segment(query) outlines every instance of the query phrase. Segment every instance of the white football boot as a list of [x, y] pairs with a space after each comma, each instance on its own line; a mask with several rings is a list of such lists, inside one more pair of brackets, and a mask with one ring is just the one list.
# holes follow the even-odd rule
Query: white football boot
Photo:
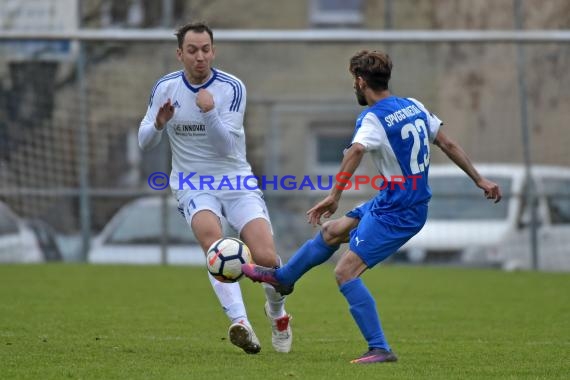
[[261, 348], [260, 342], [253, 330], [252, 327], [248, 325], [242, 321], [237, 322], [230, 325], [228, 332], [229, 338], [232, 344], [242, 349], [249, 354], [256, 354], [260, 352]]
[[276, 352], [286, 353], [290, 352], [292, 344], [292, 330], [290, 325], [291, 315], [287, 314], [281, 317], [275, 319], [270, 316], [268, 303], [265, 303], [265, 312], [266, 316], [270, 319], [272, 328], [272, 344]]

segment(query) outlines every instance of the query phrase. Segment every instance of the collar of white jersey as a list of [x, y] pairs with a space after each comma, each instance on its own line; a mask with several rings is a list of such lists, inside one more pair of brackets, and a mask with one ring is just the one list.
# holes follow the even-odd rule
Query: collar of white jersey
[[203, 84], [198, 86], [194, 86], [189, 83], [186, 78], [184, 74], [184, 72], [182, 76], [183, 81], [188, 89], [189, 89], [193, 92], [196, 93], [202, 88], [207, 88], [216, 78], [218, 74], [217, 70], [213, 68], [211, 68], [211, 75], [209, 79]]

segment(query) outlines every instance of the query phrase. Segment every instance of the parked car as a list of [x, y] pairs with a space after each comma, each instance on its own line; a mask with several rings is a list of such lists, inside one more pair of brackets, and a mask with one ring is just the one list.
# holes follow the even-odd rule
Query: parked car
[[35, 235], [38, 244], [46, 261], [63, 261], [63, 256], [58, 240], [58, 235], [54, 229], [47, 223], [40, 219], [28, 219], [24, 221], [28, 227], [32, 230]]
[[[481, 192], [461, 170], [451, 165], [432, 165], [430, 169], [430, 184], [433, 195], [430, 205], [428, 220], [423, 229], [402, 248], [406, 259], [413, 262], [455, 262], [502, 266], [509, 269], [520, 268], [530, 268], [532, 263], [530, 237], [531, 213], [526, 201], [528, 186], [524, 167], [520, 165], [481, 164], [476, 166], [481, 174], [500, 185], [505, 197], [500, 203], [495, 204], [484, 198]], [[532, 177], [536, 185], [538, 222], [538, 268], [545, 270], [570, 270], [570, 168], [550, 166], [533, 166]]]
[[[137, 199], [125, 205], [117, 212], [93, 241], [88, 257], [90, 263], [152, 264], [162, 264], [162, 244], [166, 244], [166, 252], [165, 263], [172, 264], [205, 265], [205, 255], [188, 225], [178, 209], [175, 201], [170, 196], [166, 202], [167, 211], [166, 216], [167, 234], [162, 234], [164, 229], [162, 216], [163, 198], [150, 196]], [[225, 236], [234, 235], [224, 219], [223, 224]]]
[[7, 204], [0, 202], [0, 262], [9, 263], [36, 263], [54, 259], [62, 259], [56, 244], [46, 256], [46, 251], [44, 251], [42, 242], [53, 238], [52, 231], [48, 234], [45, 229], [39, 229], [40, 221], [29, 222], [21, 218], [13, 212]]

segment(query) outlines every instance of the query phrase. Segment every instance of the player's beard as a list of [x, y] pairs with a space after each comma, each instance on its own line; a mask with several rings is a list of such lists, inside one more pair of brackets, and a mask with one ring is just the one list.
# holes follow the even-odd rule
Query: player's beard
[[362, 106], [367, 106], [368, 104], [363, 92], [362, 91], [359, 87], [355, 87], [355, 93], [358, 104]]
[[193, 78], [196, 83], [193, 84], [202, 84], [207, 80], [210, 75], [210, 70], [205, 68], [199, 70], [197, 69], [193, 70]]

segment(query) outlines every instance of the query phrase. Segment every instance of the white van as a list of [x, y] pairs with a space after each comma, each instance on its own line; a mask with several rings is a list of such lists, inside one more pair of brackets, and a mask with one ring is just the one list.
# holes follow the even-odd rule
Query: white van
[[[500, 185], [503, 193], [503, 200], [496, 204], [484, 198], [482, 191], [475, 186], [467, 175], [454, 165], [431, 165], [429, 175], [433, 196], [430, 203], [428, 220], [424, 228], [401, 249], [407, 259], [413, 262], [456, 262], [480, 265], [494, 265], [509, 269], [532, 269], [530, 227], [531, 213], [526, 204], [527, 183], [524, 166], [508, 164], [475, 164], [476, 168], [484, 176]], [[538, 234], [538, 269], [545, 270], [570, 271], [570, 168], [538, 165], [532, 168], [537, 194]]]

